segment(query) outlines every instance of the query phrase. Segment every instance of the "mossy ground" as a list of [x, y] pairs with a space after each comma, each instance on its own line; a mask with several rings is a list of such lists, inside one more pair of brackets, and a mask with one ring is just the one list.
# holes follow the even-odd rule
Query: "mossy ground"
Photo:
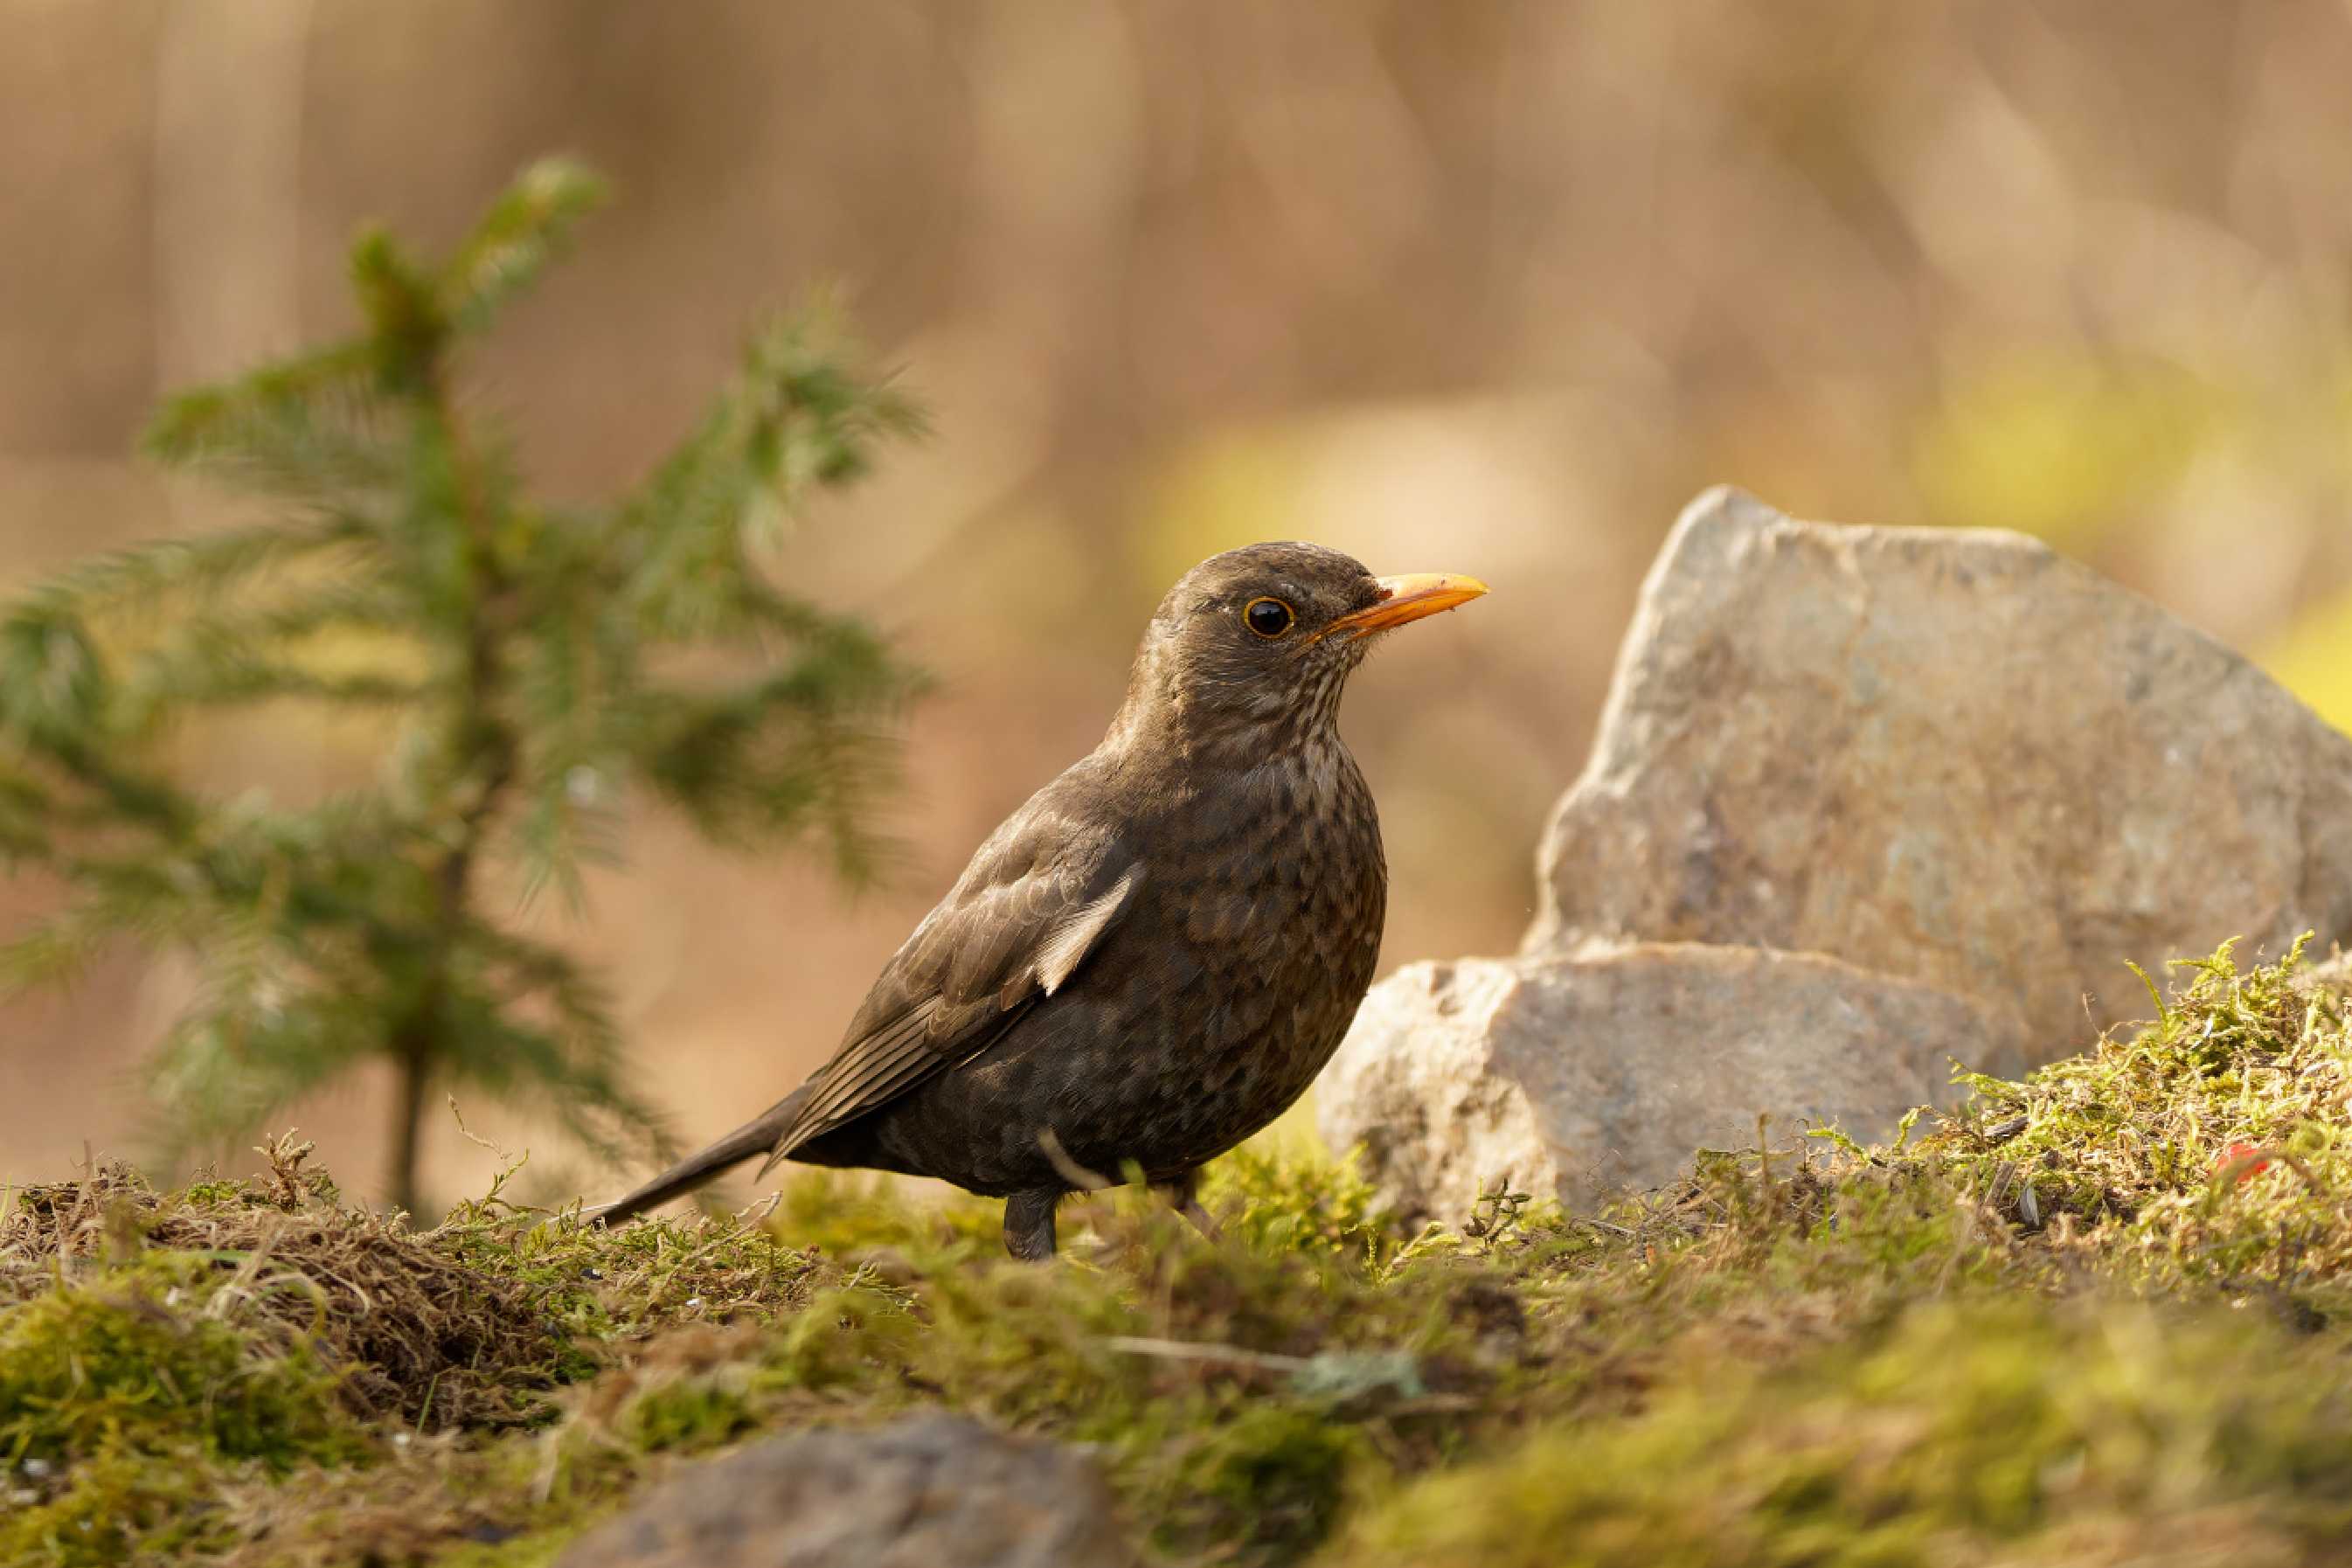
[[153, 1193], [123, 1170], [10, 1195], [0, 1254], [0, 1562], [530, 1564], [691, 1457], [796, 1424], [869, 1422], [931, 1405], [1097, 1447], [1148, 1550], [1160, 1562], [1471, 1564], [2320, 1563], [2352, 1553], [2352, 1063], [2341, 991], [2287, 961], [2242, 971], [2227, 952], [2188, 968], [2152, 1021], [2014, 1083], [1976, 1079], [1966, 1108], [1882, 1149], [1827, 1139], [1701, 1157], [1687, 1182], [1594, 1216], [1567, 1217], [1499, 1193], [1455, 1230], [1402, 1228], [1345, 1165], [1241, 1152], [1215, 1170], [1216, 1241], [1128, 1193], [1099, 1195], [1066, 1215], [1068, 1257], [1044, 1269], [1003, 1261], [990, 1205], [911, 1202], [881, 1184], [819, 1174], [793, 1183], [775, 1214], [596, 1230], [486, 1197], [425, 1231], [352, 1210], [285, 1144], [270, 1178]]

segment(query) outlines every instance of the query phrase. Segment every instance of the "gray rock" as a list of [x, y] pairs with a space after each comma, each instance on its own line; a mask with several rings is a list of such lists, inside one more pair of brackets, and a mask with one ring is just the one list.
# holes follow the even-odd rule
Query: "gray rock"
[[1558, 805], [1538, 855], [1540, 907], [1517, 959], [1412, 966], [1376, 986], [1318, 1090], [1322, 1132], [1335, 1148], [1363, 1143], [1372, 1176], [1406, 1207], [1458, 1222], [1496, 1176], [1577, 1203], [1676, 1176], [1697, 1146], [1752, 1143], [1756, 1113], [1835, 1121], [1858, 1139], [1883, 1137], [1907, 1105], [1949, 1097], [1944, 1057], [2004, 1074], [2083, 1048], [2104, 1026], [2147, 1011], [2127, 960], [2151, 969], [2242, 936], [2242, 955], [2275, 955], [2307, 928], [2322, 951], [2352, 939], [2352, 744], [2246, 661], [2142, 599], [2024, 537], [1997, 532], [1832, 526], [1794, 521], [1737, 492], [1718, 489], [1687, 509], [1645, 584], [1586, 771]]
[[2037, 1061], [2079, 1050], [2095, 1028], [2145, 1006], [2126, 959], [2151, 968], [2242, 935], [2247, 952], [2278, 953], [2303, 929], [2318, 931], [2318, 952], [2352, 936], [2352, 744], [2247, 661], [2147, 602], [2024, 537], [2002, 532], [1829, 526], [1793, 521], [1740, 493], [1718, 489], [1687, 509], [1646, 583], [1587, 769], [1556, 808], [1539, 854], [1542, 906], [1524, 950], [1557, 952], [1590, 941], [1680, 941], [1826, 952], [1867, 968], [2001, 1002], [2026, 1026]]
[[967, 1419], [929, 1415], [870, 1431], [819, 1429], [771, 1439], [691, 1467], [656, 1488], [627, 1513], [580, 1539], [558, 1561], [558, 1568], [1126, 1568], [1135, 1561], [1117, 1524], [1109, 1489], [1091, 1460], [1051, 1443], [1007, 1437]]
[[1481, 1187], [1507, 1174], [1515, 1186], [1585, 1208], [1622, 1187], [1660, 1185], [1686, 1170], [1696, 1148], [1753, 1145], [1759, 1112], [1772, 1117], [1775, 1141], [1805, 1124], [1834, 1123], [1863, 1141], [1887, 1137], [1906, 1107], [1948, 1098], [1951, 1058], [1987, 1071], [2016, 1072], [2021, 1042], [2010, 1019], [1956, 995], [1811, 954], [1680, 944], [1644, 944], [1578, 955], [1544, 954], [1410, 965], [1374, 987], [1318, 1088], [1321, 1133], [1333, 1148], [1362, 1145], [1369, 1169], [1406, 1212], [1458, 1225], [1470, 1215]]

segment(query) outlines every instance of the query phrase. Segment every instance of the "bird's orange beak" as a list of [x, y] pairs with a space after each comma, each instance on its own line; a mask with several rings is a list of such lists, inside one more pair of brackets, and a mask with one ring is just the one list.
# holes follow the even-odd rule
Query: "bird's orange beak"
[[1477, 579], [1459, 574], [1423, 574], [1378, 578], [1375, 583], [1383, 595], [1377, 603], [1333, 621], [1323, 635], [1340, 633], [1358, 637], [1387, 630], [1456, 606], [1488, 593], [1487, 585]]

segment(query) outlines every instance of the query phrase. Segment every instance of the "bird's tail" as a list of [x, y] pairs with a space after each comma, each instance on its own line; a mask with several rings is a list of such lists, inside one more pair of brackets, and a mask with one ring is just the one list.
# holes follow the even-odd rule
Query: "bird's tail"
[[582, 1215], [614, 1225], [656, 1207], [700, 1186], [741, 1162], [771, 1152], [798, 1112], [807, 1089], [803, 1088], [751, 1121], [684, 1159], [621, 1198], [583, 1209]]

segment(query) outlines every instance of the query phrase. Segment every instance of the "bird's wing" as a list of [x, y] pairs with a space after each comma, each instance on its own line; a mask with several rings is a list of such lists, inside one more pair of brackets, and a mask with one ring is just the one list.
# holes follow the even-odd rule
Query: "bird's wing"
[[770, 1167], [801, 1144], [855, 1120], [986, 1047], [1031, 1005], [1055, 993], [1081, 965], [1133, 900], [1146, 869], [1109, 832], [1075, 822], [1042, 796], [1012, 818], [980, 849], [956, 886], [925, 920], [880, 973], [834, 1058], [811, 1077], [797, 1113], [777, 1140]]

